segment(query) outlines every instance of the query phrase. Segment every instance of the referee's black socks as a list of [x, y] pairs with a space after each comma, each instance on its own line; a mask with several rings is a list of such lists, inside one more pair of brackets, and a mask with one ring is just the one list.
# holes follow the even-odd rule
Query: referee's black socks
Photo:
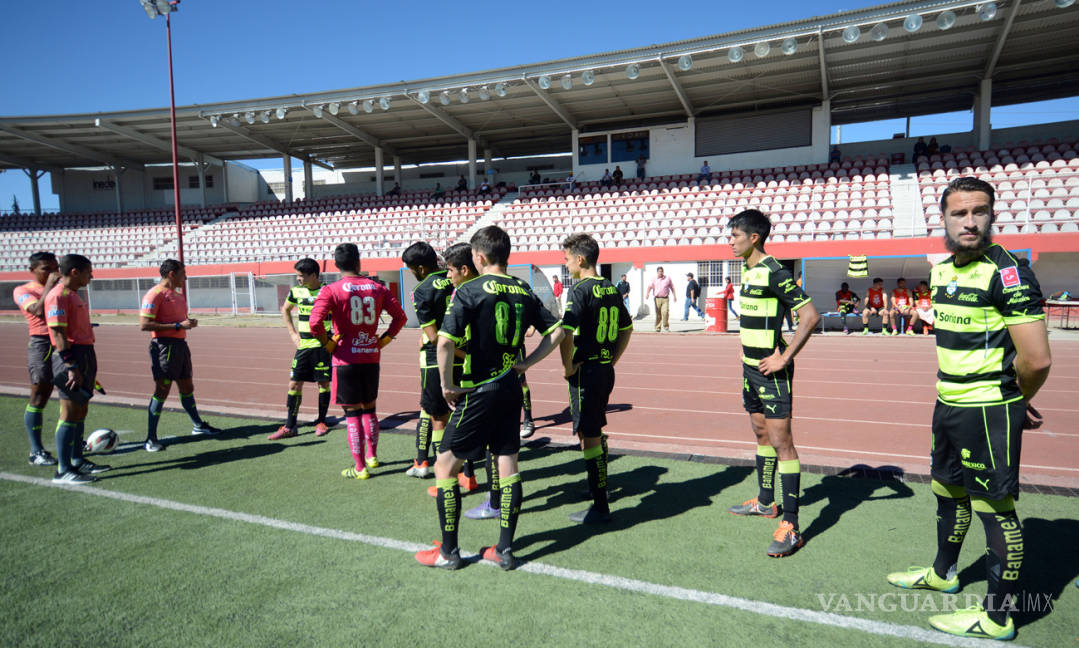
[[515, 474], [500, 478], [501, 495], [500, 510], [500, 535], [497, 550], [503, 552], [511, 548], [523, 498], [523, 491], [520, 473]]
[[957, 563], [965, 536], [972, 520], [971, 500], [962, 486], [949, 486], [932, 479], [931, 488], [937, 499], [937, 553], [933, 566], [936, 576], [947, 580], [957, 571]]
[[436, 480], [437, 494], [437, 507], [442, 538], [442, 543], [441, 547], [443, 555], [452, 554], [458, 547], [458, 527], [460, 515], [460, 492], [456, 476]]
[[193, 424], [197, 426], [201, 426], [204, 424], [198, 412], [195, 399], [193, 392], [186, 394], [180, 393], [180, 402]]
[[77, 423], [73, 422], [69, 422], [61, 419], [58, 423], [56, 433], [58, 472], [62, 474], [73, 469], [72, 458], [73, 439], [77, 433]]
[[774, 477], [777, 458], [774, 447], [765, 445], [758, 445], [756, 455], [756, 468], [759, 488], [758, 503], [763, 506], [770, 506], [775, 500], [773, 493], [774, 489]]
[[1015, 511], [1013, 498], [1009, 496], [1002, 500], [989, 500], [977, 497], [972, 499], [972, 507], [982, 521], [985, 530], [986, 544], [987, 595], [983, 602], [983, 606], [991, 620], [999, 625], [1006, 625], [1009, 613], [1016, 610], [1016, 598], [1021, 568], [1024, 556], [1024, 542], [1022, 526]]
[[148, 417], [147, 440], [157, 442], [157, 430], [160, 417], [164, 404], [164, 400], [160, 399], [152, 395], [148, 408]]

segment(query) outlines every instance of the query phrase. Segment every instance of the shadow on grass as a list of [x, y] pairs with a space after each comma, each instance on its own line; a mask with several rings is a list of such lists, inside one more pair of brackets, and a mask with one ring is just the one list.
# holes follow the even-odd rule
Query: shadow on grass
[[528, 560], [535, 560], [571, 549], [582, 542], [597, 535], [621, 531], [643, 523], [676, 517], [698, 507], [710, 506], [714, 497], [729, 487], [742, 483], [753, 471], [753, 467], [727, 466], [718, 472], [687, 481], [664, 483], [659, 480], [668, 470], [659, 466], [644, 466], [615, 477], [624, 484], [620, 494], [620, 499], [643, 495], [638, 505], [627, 508], [614, 507], [612, 521], [607, 524], [587, 526], [575, 524], [520, 537], [514, 541], [515, 552], [524, 555], [526, 549], [534, 546], [538, 547], [526, 556]]
[[[838, 523], [843, 514], [854, 509], [863, 502], [907, 498], [914, 496], [913, 490], [902, 481], [904, 473], [902, 469], [894, 466], [871, 467], [863, 464], [859, 464], [846, 469], [835, 475], [825, 475], [819, 483], [804, 490], [799, 503], [803, 507], [826, 499], [827, 503], [810, 525], [802, 531], [804, 538], [808, 541], [814, 537], [821, 535]], [[883, 494], [876, 493], [883, 488]]]
[[186, 470], [197, 469], [225, 463], [261, 458], [281, 452], [287, 449], [320, 444], [322, 441], [311, 440], [298, 443], [286, 444], [274, 442], [258, 443], [222, 448], [174, 458], [168, 455], [168, 448], [175, 444], [169, 443], [165, 452], [147, 455], [155, 460], [123, 467], [116, 471], [99, 476], [99, 479], [113, 479], [177, 469]]

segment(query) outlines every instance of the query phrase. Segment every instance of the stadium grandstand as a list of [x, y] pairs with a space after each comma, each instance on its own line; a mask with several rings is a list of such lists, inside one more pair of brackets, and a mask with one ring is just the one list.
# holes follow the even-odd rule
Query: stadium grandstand
[[[1009, 2], [988, 13], [978, 2], [908, 1], [661, 45], [402, 83], [177, 108], [183, 240], [194, 309], [274, 313], [293, 261], [303, 255], [326, 261], [339, 241], [355, 241], [364, 253], [363, 268], [404, 292], [399, 252], [414, 240], [429, 240], [437, 249], [466, 238], [477, 225], [500, 224], [514, 239], [513, 263], [539, 265], [547, 275], [561, 272], [560, 240], [573, 231], [593, 232], [604, 247], [604, 275], [629, 275], [633, 308], [641, 307], [644, 282], [660, 264], [678, 281], [689, 270], [714, 287], [740, 271], [727, 244], [729, 217], [750, 206], [770, 214], [774, 227], [768, 251], [804, 274], [807, 292], [828, 304], [852, 254], [869, 256], [872, 274], [888, 278], [924, 276], [942, 252], [939, 198], [949, 179], [977, 175], [998, 188], [997, 240], [1031, 259], [1047, 294], [1071, 288], [1079, 239], [1079, 120], [993, 130], [990, 108], [1079, 95], [1079, 8], [1067, 2]], [[38, 197], [37, 176], [49, 171], [61, 211], [0, 216], [0, 310], [12, 310], [11, 286], [24, 280], [26, 257], [36, 249], [86, 253], [100, 270], [91, 293], [92, 308], [135, 310], [140, 288], [163, 258], [178, 256], [167, 108], [125, 112], [0, 118], [0, 168], [27, 169]], [[936, 135], [947, 148], [914, 159], [915, 138], [905, 136], [846, 145], [837, 158], [832, 151], [832, 126], [955, 111], [972, 110], [973, 129]], [[280, 156], [280, 175], [258, 173], [243, 162]], [[620, 182], [602, 180], [616, 166], [625, 176]], [[303, 173], [293, 178], [292, 160], [303, 161]]]

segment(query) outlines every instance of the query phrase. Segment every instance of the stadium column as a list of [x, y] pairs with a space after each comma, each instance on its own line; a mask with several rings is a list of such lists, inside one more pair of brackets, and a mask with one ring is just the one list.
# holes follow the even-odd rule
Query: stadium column
[[979, 90], [975, 97], [973, 110], [974, 114], [974, 135], [979, 150], [988, 150], [991, 145], [991, 127], [990, 118], [992, 87], [992, 78], [981, 79], [979, 86]]
[[394, 177], [395, 181], [403, 186], [402, 181], [401, 163], [399, 155], [393, 155]]
[[313, 166], [310, 157], [304, 158], [304, 185], [305, 199], [309, 199], [313, 197]]
[[122, 215], [124, 213], [122, 193], [121, 178], [124, 171], [123, 167], [117, 166], [112, 167], [115, 177], [115, 181], [114, 185], [116, 200], [117, 212]]
[[24, 169], [24, 171], [29, 177], [31, 181], [32, 196], [33, 200], [34, 215], [40, 217], [41, 213], [39, 185], [39, 179], [46, 173], [37, 169]]
[[376, 146], [374, 150], [375, 154], [376, 189], [376, 195], [380, 196], [384, 195], [384, 188], [383, 184], [384, 180], [384, 162], [383, 151], [381, 147]]
[[468, 185], [470, 190], [474, 190], [476, 187], [476, 169], [477, 147], [477, 141], [473, 138], [468, 138]]
[[206, 169], [207, 165], [201, 153], [195, 161], [196, 166], [198, 171], [200, 188], [200, 206], [204, 208], [207, 206], [206, 191]]
[[291, 157], [286, 154], [282, 156], [283, 170], [283, 179], [285, 186], [285, 199], [287, 203], [293, 203], [293, 188], [291, 162]]

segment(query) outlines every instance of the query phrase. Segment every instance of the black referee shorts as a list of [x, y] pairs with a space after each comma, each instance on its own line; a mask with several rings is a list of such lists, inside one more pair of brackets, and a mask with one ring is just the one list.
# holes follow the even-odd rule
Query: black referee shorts
[[450, 416], [440, 449], [451, 450], [456, 458], [477, 460], [483, 457], [488, 446], [495, 456], [515, 455], [520, 450], [520, 413], [522, 405], [522, 390], [515, 371], [511, 370], [498, 379], [484, 384], [463, 396]]
[[152, 373], [155, 381], [165, 379], [174, 381], [193, 378], [193, 370], [190, 351], [185, 339], [177, 338], [162, 338], [152, 338], [149, 348]]
[[603, 427], [607, 424], [606, 413], [610, 394], [613, 389], [615, 376], [613, 365], [596, 362], [586, 362], [580, 366], [575, 374], [569, 378], [569, 401], [574, 433], [586, 438], [596, 438], [601, 436]]
[[53, 348], [49, 336], [40, 336], [36, 335], [30, 337], [27, 352], [27, 365], [31, 384], [35, 385], [51, 383], [53, 376], [51, 359]]
[[743, 401], [744, 409], [751, 414], [762, 413], [765, 418], [778, 419], [789, 418], [792, 414], [792, 387], [794, 371], [794, 364], [790, 363], [783, 371], [766, 376], [761, 373], [759, 368], [743, 363]]
[[52, 363], [53, 383], [60, 394], [61, 398], [80, 404], [88, 402], [93, 396], [96, 382], [97, 364], [96, 355], [93, 345], [73, 345], [70, 347], [72, 364], [78, 368], [82, 378], [81, 383], [70, 389], [66, 386], [68, 374], [65, 369], [66, 365], [58, 353], [52, 353]]
[[950, 486], [963, 486], [969, 494], [993, 500], [1019, 496], [1019, 464], [1022, 436], [1022, 425], [1026, 415], [1026, 402], [1022, 399], [1009, 403], [970, 407], [958, 407], [937, 401], [933, 414], [932, 429], [931, 474], [937, 481]]

